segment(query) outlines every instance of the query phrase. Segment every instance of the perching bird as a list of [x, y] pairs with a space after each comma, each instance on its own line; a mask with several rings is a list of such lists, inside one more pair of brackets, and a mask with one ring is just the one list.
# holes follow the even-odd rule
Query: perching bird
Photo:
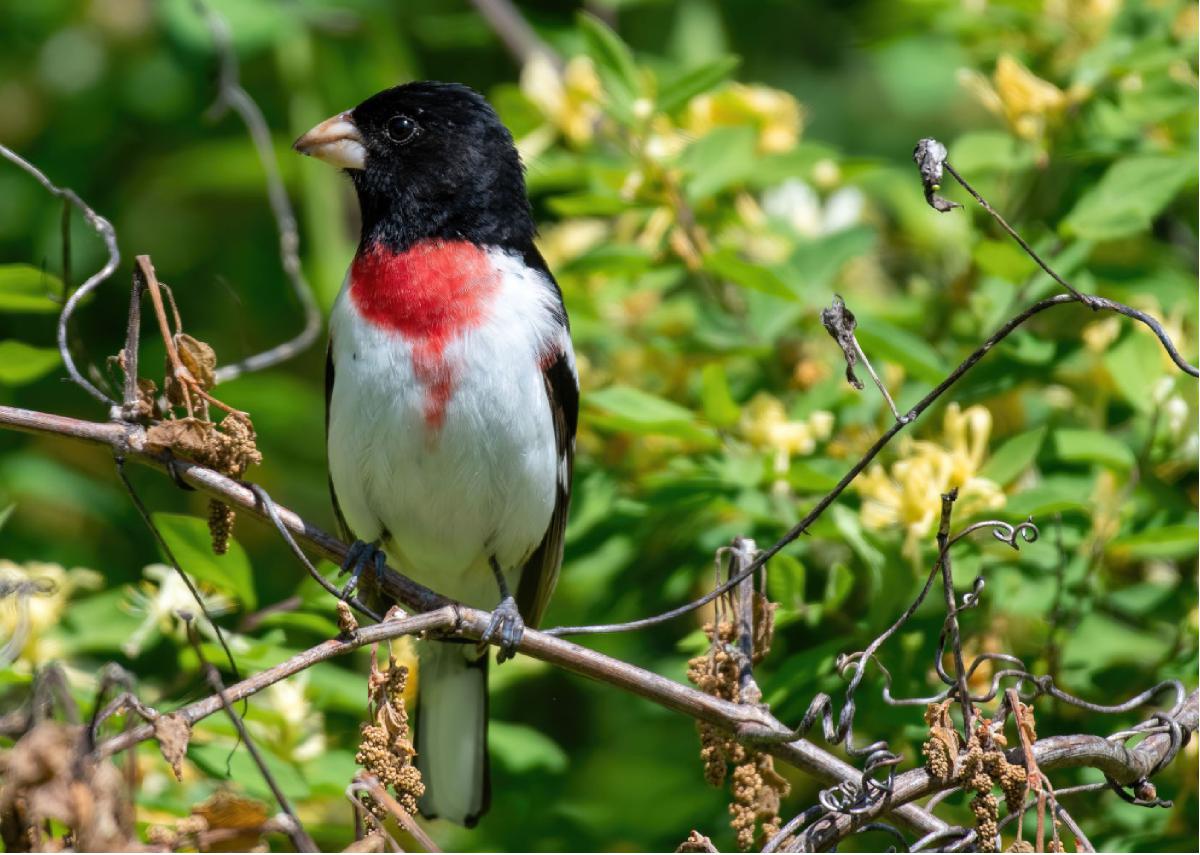
[[[382, 552], [393, 566], [438, 593], [495, 614], [487, 637], [500, 640], [499, 662], [511, 656], [527, 625], [538, 625], [559, 573], [571, 483], [579, 388], [561, 291], [533, 242], [535, 231], [520, 160], [511, 136], [483, 96], [463, 85], [418, 81], [389, 89], [323, 122], [295, 142], [295, 149], [348, 171], [362, 212], [361, 241], [333, 310], [327, 364], [327, 445], [331, 491], [340, 524], [357, 539], [347, 569], [359, 570]], [[472, 643], [421, 642], [416, 757], [426, 788], [420, 810], [470, 827], [486, 809], [490, 799], [487, 748], [487, 651]]]

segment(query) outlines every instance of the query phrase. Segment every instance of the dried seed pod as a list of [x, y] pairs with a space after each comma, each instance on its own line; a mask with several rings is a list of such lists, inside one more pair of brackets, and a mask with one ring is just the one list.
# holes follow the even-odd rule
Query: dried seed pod
[[236, 519], [236, 513], [231, 507], [216, 499], [211, 499], [209, 503], [208, 525], [212, 544], [212, 548], [215, 554], [222, 555], [227, 552], [233, 526]]

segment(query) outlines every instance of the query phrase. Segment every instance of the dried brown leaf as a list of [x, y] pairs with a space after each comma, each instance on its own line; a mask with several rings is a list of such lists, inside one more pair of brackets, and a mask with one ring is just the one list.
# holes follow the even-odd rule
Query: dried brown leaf
[[191, 736], [191, 725], [182, 715], [176, 714], [160, 715], [153, 723], [155, 737], [158, 742], [161, 753], [170, 766], [177, 780], [182, 781], [182, 764]]
[[183, 365], [202, 388], [206, 391], [212, 388], [215, 384], [215, 375], [217, 363], [215, 352], [210, 345], [185, 333], [176, 333], [174, 339], [180, 360]]

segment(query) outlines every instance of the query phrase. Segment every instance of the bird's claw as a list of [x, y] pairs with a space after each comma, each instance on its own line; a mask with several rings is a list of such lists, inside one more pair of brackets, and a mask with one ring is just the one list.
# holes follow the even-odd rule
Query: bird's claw
[[350, 578], [340, 593], [341, 599], [348, 599], [356, 589], [366, 566], [373, 565], [377, 579], [388, 562], [386, 556], [376, 543], [369, 543], [361, 540], [357, 540], [352, 543], [340, 568], [338, 577], [350, 573]]
[[487, 628], [480, 638], [481, 646], [496, 640], [498, 648], [497, 663], [502, 663], [514, 657], [517, 649], [524, 637], [525, 626], [513, 596], [505, 596], [493, 611]]

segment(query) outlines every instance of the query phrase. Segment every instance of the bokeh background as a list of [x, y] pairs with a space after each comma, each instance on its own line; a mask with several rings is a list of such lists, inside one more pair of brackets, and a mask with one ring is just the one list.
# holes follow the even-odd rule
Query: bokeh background
[[[875, 390], [853, 391], [817, 313], [839, 292], [859, 318], [860, 340], [903, 408], [911, 405], [1006, 317], [1055, 288], [957, 187], [944, 191], [969, 207], [942, 216], [926, 207], [909, 154], [921, 136], [947, 142], [953, 163], [1076, 285], [1153, 312], [1196, 361], [1196, 5], [1172, 0], [874, 0], [740, 3], [733, 0], [597, 0], [586, 7], [618, 32], [633, 60], [567, 2], [519, 2], [534, 31], [565, 63], [514, 59], [473, 6], [458, 0], [212, 0], [231, 25], [244, 85], [264, 110], [301, 228], [303, 265], [326, 311], [356, 244], [355, 203], [344, 177], [287, 149], [298, 133], [382, 88], [419, 77], [463, 81], [487, 93], [520, 142], [546, 253], [571, 311], [584, 399], [566, 563], [548, 624], [626, 620], [676, 605], [711, 584], [713, 551], [739, 533], [769, 544], [853, 463], [891, 419]], [[1071, 306], [1044, 314], [995, 350], [770, 568], [779, 634], [759, 678], [776, 714], [795, 722], [816, 691], [843, 692], [833, 661], [886, 627], [918, 589], [931, 558], [939, 492], [960, 485], [959, 518], [1036, 519], [1044, 536], [1018, 553], [986, 540], [960, 547], [954, 570], [960, 587], [986, 576], [983, 605], [964, 616], [968, 652], [1009, 651], [1077, 695], [1112, 704], [1168, 677], [1196, 686], [1197, 384], [1174, 370], [1144, 328]], [[177, 297], [186, 328], [231, 362], [294, 334], [302, 316], [282, 272], [260, 164], [237, 117], [205, 118], [215, 93], [217, 61], [205, 23], [187, 0], [8, 0], [0, 5], [0, 137], [115, 223], [123, 268], [80, 312], [73, 333], [77, 356], [105, 376], [122, 339], [132, 256], [148, 252]], [[672, 849], [695, 827], [731, 848], [726, 793], [704, 785], [693, 724], [650, 704], [522, 658], [493, 672], [494, 809], [472, 833], [434, 824], [432, 835], [447, 848], [551, 850]], [[0, 575], [55, 578], [59, 594], [31, 602], [33, 631], [0, 676], [4, 710], [19, 703], [35, 666], [60, 661], [85, 709], [102, 663], [116, 660], [138, 675], [141, 697], [163, 709], [207, 694], [172, 610], [188, 605], [100, 451], [0, 431]], [[242, 520], [227, 558], [207, 553], [203, 501], [139, 470], [132, 477], [230, 633], [243, 671], [266, 667], [336, 631], [331, 607], [268, 528]], [[62, 276], [61, 207], [24, 173], [0, 163], [0, 402], [98, 420], [106, 415], [64, 378], [52, 344]], [[348, 844], [351, 812], [343, 796], [366, 699], [366, 654], [319, 666], [251, 701], [249, 723], [321, 845]], [[265, 461], [249, 474], [282, 502], [331, 529], [323, 454], [322, 345], [284, 366], [219, 387], [218, 396], [252, 414]], [[1079, 796], [1068, 806], [1102, 850], [1193, 850], [1197, 842], [1196, 743], [1156, 783], [1175, 810], [1135, 809], [1111, 794]], [[142, 746], [139, 820], [166, 824], [220, 787], [268, 798], [226, 721], [215, 715], [198, 728], [181, 785], [150, 746]], [[637, 634], [587, 638], [588, 644], [677, 680], [704, 642], [695, 616]], [[882, 651], [897, 695], [929, 694], [941, 609], [931, 604]], [[888, 739], [914, 762], [924, 733], [920, 709], [886, 707], [875, 672], [860, 691], [856, 737]], [[1040, 734], [1117, 731], [1137, 716], [1099, 716], [1042, 699], [1035, 705]], [[76, 284], [104, 261], [100, 241], [73, 215], [69, 280]], [[793, 788], [784, 810], [814, 803], [815, 784], [787, 770]], [[161, 347], [148, 340], [143, 363], [160, 376]], [[13, 632], [16, 606], [0, 602], [0, 631]], [[1096, 779], [1093, 772], [1055, 772], [1060, 786]], [[847, 848], [888, 845], [864, 836]]]

